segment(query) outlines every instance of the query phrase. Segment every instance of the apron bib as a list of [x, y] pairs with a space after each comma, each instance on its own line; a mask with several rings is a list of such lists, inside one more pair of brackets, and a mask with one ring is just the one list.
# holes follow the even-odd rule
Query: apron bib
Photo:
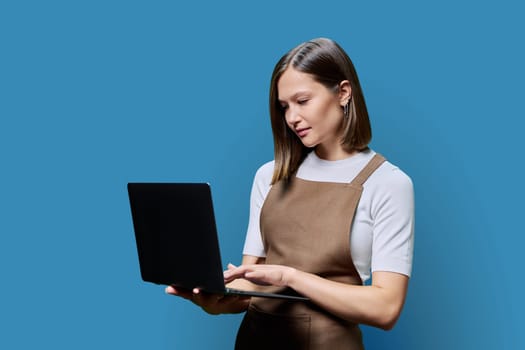
[[[261, 210], [260, 227], [266, 254], [266, 264], [286, 265], [330, 280], [348, 284], [363, 285], [353, 262], [350, 249], [350, 232], [355, 213], [362, 191], [362, 185], [368, 178], [386, 159], [377, 153], [354, 179], [351, 183], [338, 183], [309, 181], [294, 177], [287, 183], [280, 181], [271, 188]], [[357, 324], [344, 320], [321, 309], [311, 302], [304, 302], [252, 297], [249, 307], [241, 324], [237, 337], [235, 349], [307, 349], [311, 350], [330, 349], [342, 349], [359, 350], [363, 349], [361, 332]], [[293, 291], [275, 287], [267, 287], [269, 292], [294, 293]]]

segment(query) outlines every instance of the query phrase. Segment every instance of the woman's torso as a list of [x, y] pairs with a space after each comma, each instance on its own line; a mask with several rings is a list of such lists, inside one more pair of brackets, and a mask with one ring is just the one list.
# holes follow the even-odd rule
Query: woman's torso
[[[413, 239], [413, 189], [411, 179], [397, 167], [388, 162], [384, 162], [368, 179], [363, 185], [363, 191], [357, 207], [351, 230], [350, 250], [354, 264], [362, 280], [366, 281], [370, 276], [371, 270], [386, 270], [410, 275], [412, 261]], [[298, 178], [311, 181], [343, 183], [350, 183], [355, 177], [374, 156], [375, 152], [367, 150], [340, 161], [326, 161], [319, 158], [312, 151], [301, 165], [297, 173]], [[271, 188], [270, 182], [273, 171], [273, 162], [269, 162], [261, 167], [257, 173], [252, 190], [250, 219], [245, 246], [244, 254], [258, 256], [266, 256], [260, 233], [260, 211]], [[395, 216], [390, 215], [395, 210]]]

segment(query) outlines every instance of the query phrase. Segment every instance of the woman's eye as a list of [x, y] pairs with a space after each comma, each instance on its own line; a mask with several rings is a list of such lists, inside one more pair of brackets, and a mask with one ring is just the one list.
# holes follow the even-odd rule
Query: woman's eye
[[288, 109], [288, 105], [281, 105], [282, 110], [285, 111]]
[[307, 103], [308, 101], [308, 99], [303, 99], [305, 100], [299, 100], [296, 102], [300, 105], [303, 105]]

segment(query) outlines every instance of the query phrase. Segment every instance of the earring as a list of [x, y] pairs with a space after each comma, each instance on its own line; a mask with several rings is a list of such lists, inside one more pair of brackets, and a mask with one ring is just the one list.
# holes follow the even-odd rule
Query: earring
[[343, 109], [344, 116], [347, 120], [349, 117], [350, 101], [350, 99], [345, 105]]

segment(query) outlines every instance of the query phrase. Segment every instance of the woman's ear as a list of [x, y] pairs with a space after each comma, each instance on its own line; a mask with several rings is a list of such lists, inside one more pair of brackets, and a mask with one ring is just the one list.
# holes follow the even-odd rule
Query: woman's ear
[[343, 80], [339, 85], [339, 98], [340, 104], [343, 108], [350, 100], [352, 91], [351, 86], [348, 80]]

